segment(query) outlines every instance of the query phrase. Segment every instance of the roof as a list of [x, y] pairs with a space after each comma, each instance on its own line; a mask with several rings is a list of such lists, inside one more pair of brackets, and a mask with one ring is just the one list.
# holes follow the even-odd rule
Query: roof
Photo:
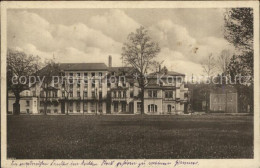
[[133, 67], [110, 67], [107, 69], [111, 72], [125, 71], [127, 72], [131, 70], [135, 70], [134, 69]]
[[167, 75], [178, 76], [184, 76], [186, 75], [178, 72], [173, 71], [169, 71], [168, 70]]
[[101, 71], [105, 70], [104, 71], [108, 69], [109, 68], [105, 65], [107, 64], [101, 63], [60, 63], [60, 69], [66, 71], [88, 71], [97, 70]]
[[167, 73], [165, 74], [162, 72], [157, 72], [151, 73], [147, 76], [152, 77], [157, 77], [157, 75], [161, 75], [159, 76], [163, 75], [162, 78], [165, 78], [171, 76], [185, 76], [185, 74], [180, 73], [173, 71], [167, 71]]
[[223, 85], [223, 86], [212, 88], [210, 90], [211, 93], [215, 94], [219, 94], [232, 93], [236, 93], [237, 91], [235, 87], [228, 85]]

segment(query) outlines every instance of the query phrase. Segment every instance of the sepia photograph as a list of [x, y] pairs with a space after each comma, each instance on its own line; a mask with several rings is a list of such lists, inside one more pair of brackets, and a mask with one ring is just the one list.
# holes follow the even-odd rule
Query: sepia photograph
[[[1, 118], [5, 117], [6, 143], [6, 159], [11, 160], [14, 165], [16, 160], [47, 159], [106, 159], [101, 166], [114, 164], [110, 159], [127, 159], [122, 164], [133, 166], [131, 159], [159, 159], [158, 162], [149, 162], [149, 166], [161, 166], [167, 163], [160, 160], [179, 159], [168, 167], [183, 165], [199, 165], [196, 159], [255, 159], [256, 135], [254, 125], [260, 123], [254, 118], [259, 115], [259, 92], [258, 87], [259, 69], [259, 54], [255, 52], [255, 46], [259, 47], [255, 40], [256, 25], [254, 16], [259, 16], [258, 9], [249, 6], [243, 7], [178, 7], [110, 7], [72, 8], [25, 7], [7, 8], [5, 14], [6, 42], [1, 64], [5, 61], [5, 78], [0, 77], [6, 88], [0, 92], [6, 92], [1, 109]], [[55, 165], [53, 160], [54, 166], [62, 166], [61, 161]], [[185, 159], [196, 160], [191, 162]]]

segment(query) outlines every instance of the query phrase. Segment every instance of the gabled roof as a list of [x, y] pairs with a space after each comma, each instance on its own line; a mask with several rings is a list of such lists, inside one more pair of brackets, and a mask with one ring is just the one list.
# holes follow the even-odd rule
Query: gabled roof
[[134, 70], [134, 68], [132, 67], [110, 67], [107, 69], [111, 72], [116, 72], [123, 71], [128, 72]]
[[99, 70], [100, 71], [104, 71], [108, 69], [109, 68], [105, 65], [107, 64], [101, 63], [60, 63], [60, 69], [64, 71], [90, 71], [94, 70], [95, 71]]

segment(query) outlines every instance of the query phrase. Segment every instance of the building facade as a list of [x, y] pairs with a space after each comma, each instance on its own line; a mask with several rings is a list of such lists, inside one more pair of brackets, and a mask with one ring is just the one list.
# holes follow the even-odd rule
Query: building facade
[[[141, 112], [140, 88], [138, 87], [138, 83], [129, 72], [133, 71], [133, 68], [127, 67], [112, 67], [112, 59], [110, 56], [109, 59], [108, 67], [103, 63], [68, 63], [60, 64], [61, 75], [53, 80], [52, 87], [48, 89], [48, 92], [45, 91], [37, 84], [24, 92], [28, 94], [22, 97], [20, 101], [21, 109], [21, 113], [32, 114], [43, 114], [46, 108], [47, 114], [140, 114]], [[188, 96], [187, 95], [188, 89], [184, 87], [184, 83], [182, 79], [177, 79], [185, 75], [170, 71], [166, 74], [158, 73], [149, 74], [147, 80], [149, 81], [144, 91], [144, 110], [145, 114], [172, 114], [183, 113], [187, 105]], [[14, 97], [9, 96], [8, 103], [8, 112], [12, 114], [12, 105], [14, 102]], [[158, 75], [160, 79], [158, 84]], [[171, 82], [167, 81], [171, 78]]]

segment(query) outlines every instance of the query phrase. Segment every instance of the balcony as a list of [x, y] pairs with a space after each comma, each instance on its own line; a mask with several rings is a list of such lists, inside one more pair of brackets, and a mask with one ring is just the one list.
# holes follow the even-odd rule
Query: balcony
[[125, 97], [112, 97], [112, 101], [127, 101], [127, 98]]

